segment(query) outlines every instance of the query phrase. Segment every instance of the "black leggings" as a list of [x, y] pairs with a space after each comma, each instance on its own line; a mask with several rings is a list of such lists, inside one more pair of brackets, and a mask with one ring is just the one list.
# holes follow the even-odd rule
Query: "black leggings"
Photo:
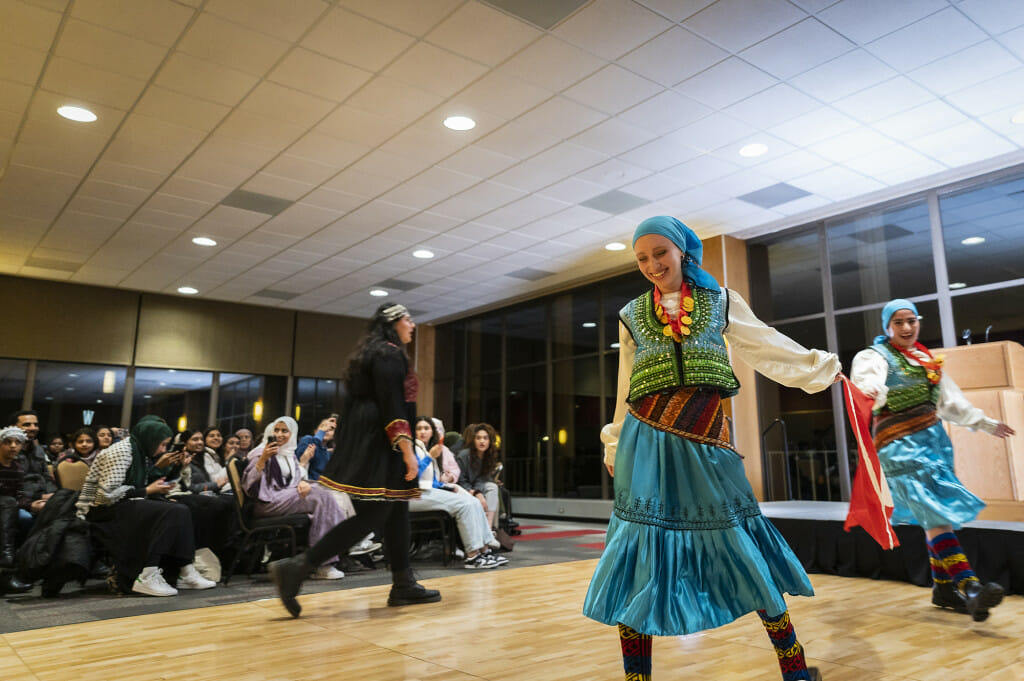
[[357, 514], [340, 523], [330, 530], [313, 546], [307, 552], [307, 561], [312, 565], [320, 565], [333, 556], [345, 556], [349, 549], [371, 532], [376, 532], [383, 537], [385, 555], [393, 572], [405, 571], [409, 566], [410, 532], [408, 503], [404, 501], [364, 501], [353, 498], [352, 502]]

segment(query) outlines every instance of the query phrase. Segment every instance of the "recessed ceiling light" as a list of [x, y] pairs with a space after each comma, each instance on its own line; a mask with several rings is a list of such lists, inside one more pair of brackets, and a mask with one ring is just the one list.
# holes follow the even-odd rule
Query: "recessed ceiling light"
[[432, 251], [425, 249], [419, 249], [414, 251], [412, 255], [416, 258], [423, 259], [429, 259], [434, 257], [435, 255]]
[[176, 289], [179, 293], [187, 295], [193, 295], [199, 292], [196, 288], [188, 286], [183, 286]]
[[97, 120], [97, 116], [91, 111], [82, 107], [72, 106], [62, 106], [57, 109], [58, 114], [67, 119], [79, 122], [92, 122]]
[[1024, 125], [1024, 109], [1016, 112], [1011, 118], [1011, 122], [1018, 125]]
[[210, 247], [218, 245], [214, 239], [206, 237], [194, 237], [191, 242], [200, 246]]
[[604, 248], [610, 251], [622, 251], [626, 249], [626, 245], [620, 242], [611, 242], [606, 244]]
[[144, 397], [144, 399], [151, 399], [152, 395], [146, 394], [142, 397]]
[[742, 147], [739, 151], [739, 155], [746, 157], [755, 157], [763, 155], [768, 151], [768, 147], [761, 143], [753, 143]]
[[388, 291], [381, 289], [373, 289], [368, 293], [372, 296], [379, 297], [385, 297], [388, 295]]
[[582, 323], [582, 328], [593, 328], [597, 326], [598, 325], [594, 322], [586, 322]]
[[614, 342], [610, 344], [610, 346], [611, 348], [616, 349], [620, 348], [620, 343], [618, 342]]
[[469, 130], [475, 127], [476, 124], [474, 120], [465, 116], [457, 115], [448, 117], [443, 121], [444, 126], [452, 130], [461, 131]]
[[168, 369], [168, 373], [176, 373], [176, 370], [174, 369]]
[[955, 282], [949, 284], [949, 288], [952, 289], [961, 289], [966, 287], [966, 283], [962, 282]]
[[103, 402], [103, 400], [102, 399], [98, 399], [95, 401], [99, 404], [102, 404]]
[[68, 373], [68, 376], [71, 377], [78, 377], [78, 374], [76, 373]]
[[976, 237], [969, 237], [962, 240], [961, 243], [964, 245], [975, 245], [980, 244], [985, 242], [985, 237], [980, 237], [974, 236]]

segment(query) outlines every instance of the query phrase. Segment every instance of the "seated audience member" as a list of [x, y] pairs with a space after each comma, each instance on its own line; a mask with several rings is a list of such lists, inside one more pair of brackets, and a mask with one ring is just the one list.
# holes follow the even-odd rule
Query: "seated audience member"
[[[204, 432], [198, 429], [184, 431], [176, 435], [172, 447], [172, 458], [167, 466], [151, 468], [148, 480], [154, 480], [162, 477], [176, 482], [175, 486], [166, 497], [190, 507], [196, 548], [209, 548], [222, 563], [227, 562], [229, 548], [237, 530], [237, 519], [234, 497], [228, 493], [221, 494], [223, 488], [214, 481], [209, 480], [203, 465], [196, 465], [205, 455]], [[227, 476], [225, 471], [222, 479], [226, 482]]]
[[22, 593], [31, 589], [31, 585], [23, 583], [17, 579], [14, 572], [16, 551], [19, 541], [19, 525], [23, 514], [28, 518], [27, 501], [22, 495], [23, 471], [16, 458], [21, 448], [27, 441], [25, 433], [19, 428], [11, 426], [0, 430], [0, 595], [7, 593]]
[[115, 441], [115, 437], [113, 429], [111, 427], [103, 425], [98, 425], [94, 428], [96, 436], [96, 447], [98, 452], [111, 446]]
[[222, 494], [228, 494], [232, 492], [223, 456], [223, 439], [219, 430], [215, 427], [209, 427], [202, 434], [204, 439], [197, 443], [195, 432], [192, 433], [186, 444], [186, 450], [192, 454], [193, 458], [191, 464], [191, 492], [200, 493], [206, 491]]
[[51, 472], [45, 449], [37, 440], [40, 429], [37, 412], [30, 410], [23, 410], [14, 413], [9, 420], [9, 425], [20, 427], [27, 439], [17, 456], [20, 467], [24, 474], [21, 493], [31, 501], [28, 508], [29, 514], [27, 521], [22, 515], [22, 531], [27, 534], [34, 518], [42, 509], [46, 502], [58, 488]]
[[457, 491], [457, 486], [450, 482], [442, 482], [441, 476], [443, 471], [440, 463], [443, 445], [433, 422], [428, 417], [420, 416], [415, 425], [416, 445], [415, 449], [419, 462], [419, 485], [422, 496], [409, 500], [409, 512], [442, 510], [454, 518], [466, 555], [464, 567], [468, 569], [489, 569], [508, 562], [506, 558], [492, 554], [490, 550], [501, 547], [494, 537], [483, 508], [470, 494]]
[[220, 429], [216, 426], [210, 426], [204, 431], [205, 445], [208, 450], [212, 452], [223, 466], [224, 460], [224, 438]]
[[434, 427], [434, 444], [439, 444], [441, 447], [441, 482], [457, 484], [461, 476], [461, 470], [456, 460], [453, 452], [447, 445], [444, 440], [444, 425], [440, 418], [432, 417], [431, 422]]
[[[333, 498], [322, 485], [310, 483], [305, 477], [305, 468], [312, 456], [312, 452], [304, 453], [301, 458], [296, 458], [297, 424], [292, 418], [283, 416], [276, 419], [266, 427], [264, 441], [249, 452], [243, 482], [246, 493], [254, 500], [254, 511], [257, 516], [268, 516], [305, 513], [311, 517], [309, 544], [313, 545], [321, 539], [326, 532], [342, 522], [346, 517]], [[341, 579], [345, 574], [334, 566], [338, 556], [332, 556], [317, 568], [313, 577], [320, 579]]]
[[58, 464], [64, 461], [83, 461], [88, 464], [91, 464], [99, 450], [97, 444], [97, 437], [95, 432], [89, 427], [82, 427], [70, 436], [69, 440], [70, 448], [62, 454], [58, 460]]
[[53, 435], [48, 439], [45, 451], [46, 456], [49, 463], [54, 464], [58, 461], [65, 450], [65, 442], [63, 437], [59, 435]]
[[237, 454], [239, 456], [247, 456], [254, 446], [252, 431], [246, 428], [241, 428], [234, 433], [239, 439], [239, 448]]
[[224, 443], [223, 456], [223, 462], [225, 466], [234, 457], [239, 455], [240, 444], [240, 440], [237, 435], [232, 434], [227, 437]]
[[476, 496], [485, 509], [490, 527], [495, 530], [499, 501], [498, 486], [494, 478], [498, 463], [497, 435], [493, 427], [485, 423], [468, 426], [463, 437], [467, 447], [457, 454], [457, 460], [461, 473], [459, 484]]
[[187, 506], [165, 500], [175, 484], [163, 479], [147, 482], [153, 456], [157, 467], [169, 466], [173, 457], [165, 452], [172, 436], [171, 428], [157, 416], [146, 416], [132, 428], [130, 437], [98, 453], [88, 473], [77, 503], [78, 516], [89, 521], [92, 534], [111, 555], [120, 590], [155, 596], [173, 596], [179, 592], [163, 579], [163, 570], [180, 570], [177, 582], [179, 588], [202, 589], [214, 587], [215, 583], [202, 577], [192, 564], [195, 550], [191, 513]]

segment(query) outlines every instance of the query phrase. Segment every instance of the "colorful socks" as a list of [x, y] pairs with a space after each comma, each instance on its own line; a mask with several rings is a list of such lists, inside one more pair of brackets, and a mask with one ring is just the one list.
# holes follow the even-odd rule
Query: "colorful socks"
[[971, 581], [979, 581], [972, 569], [954, 533], [948, 532], [936, 536], [927, 542], [930, 557], [932, 557], [932, 566], [933, 579], [936, 579], [936, 560], [940, 567], [946, 574], [945, 581], [952, 580], [957, 588], [962, 591], [965, 583]]
[[769, 637], [776, 650], [782, 674], [783, 681], [809, 681], [810, 677], [807, 669], [802, 647], [798, 641], [787, 611], [777, 616], [768, 616], [764, 610], [759, 610], [758, 614], [762, 620]]
[[619, 622], [618, 627], [622, 652], [625, 675], [625, 681], [650, 681], [652, 668], [651, 655], [652, 637], [646, 634], [642, 634]]

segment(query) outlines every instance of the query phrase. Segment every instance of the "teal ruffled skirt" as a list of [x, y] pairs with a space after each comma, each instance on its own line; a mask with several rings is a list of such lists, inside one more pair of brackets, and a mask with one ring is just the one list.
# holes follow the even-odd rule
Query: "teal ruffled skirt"
[[813, 588], [796, 556], [774, 526], [762, 515], [744, 471], [741, 457], [729, 449], [699, 444], [653, 428], [627, 414], [620, 436], [615, 461], [615, 509], [609, 523], [605, 548], [586, 595], [583, 614], [611, 626], [621, 622], [639, 632], [652, 635], [683, 635], [722, 626], [749, 612], [762, 609], [774, 617], [787, 609], [783, 594], [813, 596]]
[[949, 525], [958, 530], [962, 523], [973, 521], [985, 506], [983, 501], [966, 489], [955, 474], [952, 444], [941, 421], [925, 429], [898, 439], [879, 449], [879, 459], [893, 498], [894, 506], [890, 524], [914, 524], [927, 529]]

